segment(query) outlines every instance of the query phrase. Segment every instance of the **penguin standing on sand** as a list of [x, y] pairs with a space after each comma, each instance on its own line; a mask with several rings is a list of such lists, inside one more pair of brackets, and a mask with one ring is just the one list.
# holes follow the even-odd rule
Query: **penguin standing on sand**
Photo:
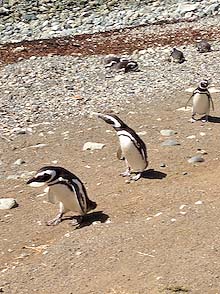
[[208, 121], [208, 117], [210, 110], [210, 103], [211, 103], [213, 111], [214, 111], [214, 104], [210, 93], [208, 89], [209, 83], [209, 81], [205, 79], [206, 80], [201, 81], [199, 85], [193, 92], [191, 96], [188, 100], [185, 106], [186, 107], [190, 100], [193, 99], [193, 109], [191, 121], [194, 122], [195, 120], [195, 118], [194, 118], [196, 114], [202, 115], [206, 115], [202, 119], [203, 122], [207, 122]]
[[73, 221], [73, 225], [78, 224], [83, 221], [83, 216], [88, 212], [96, 208], [97, 204], [89, 199], [84, 185], [83, 184], [80, 179], [69, 171], [61, 167], [55, 166], [45, 166], [38, 170], [35, 176], [27, 181], [27, 184], [33, 187], [38, 187], [42, 186], [46, 184], [49, 188], [48, 193], [48, 201], [54, 204], [59, 202], [59, 214], [52, 220], [47, 222], [47, 225], [57, 225], [62, 221], [62, 217], [66, 212], [71, 211], [77, 212], [79, 216]]
[[170, 59], [169, 60], [173, 63], [171, 64], [176, 63], [182, 63], [186, 60], [185, 59], [183, 52], [175, 48], [173, 48], [170, 55]]
[[141, 176], [143, 171], [147, 168], [148, 164], [147, 155], [147, 151], [145, 143], [142, 140], [135, 132], [135, 131], [128, 127], [120, 118], [113, 114], [107, 114], [93, 113], [95, 114], [113, 127], [116, 131], [119, 138], [121, 152], [120, 156], [121, 158], [121, 154], [125, 159], [126, 165], [127, 168], [125, 172], [120, 175], [125, 176], [130, 176], [132, 168], [136, 175], [130, 179], [137, 181]]

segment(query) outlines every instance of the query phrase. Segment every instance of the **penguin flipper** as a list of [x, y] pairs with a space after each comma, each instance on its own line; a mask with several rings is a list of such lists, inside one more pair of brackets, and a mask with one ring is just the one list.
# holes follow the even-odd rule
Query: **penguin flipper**
[[193, 96], [192, 94], [189, 99], [187, 101], [185, 105], [185, 110], [187, 106], [191, 99], [193, 98], [194, 94], [193, 92]]

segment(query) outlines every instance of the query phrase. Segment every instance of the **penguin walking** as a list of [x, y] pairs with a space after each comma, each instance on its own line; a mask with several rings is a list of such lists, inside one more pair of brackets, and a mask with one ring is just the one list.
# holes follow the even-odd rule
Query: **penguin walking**
[[197, 51], [200, 53], [205, 53], [210, 52], [212, 51], [211, 46], [206, 40], [202, 40], [198, 42], [197, 45]]
[[184, 62], [185, 60], [185, 58], [183, 52], [175, 48], [174, 47], [171, 51], [170, 57], [170, 61], [173, 63], [171, 64], [176, 63], [180, 63], [180, 64]]
[[44, 185], [48, 185], [48, 201], [54, 204], [59, 202], [59, 212], [57, 216], [53, 219], [47, 222], [47, 225], [57, 225], [62, 221], [62, 217], [66, 212], [71, 211], [76, 212], [79, 216], [73, 221], [73, 225], [77, 225], [83, 221], [83, 216], [90, 211], [96, 208], [97, 204], [89, 199], [84, 185], [78, 177], [69, 171], [62, 167], [54, 166], [45, 166], [38, 170], [35, 176], [27, 181], [27, 184], [33, 187], [39, 187]]
[[195, 122], [195, 115], [197, 114], [201, 115], [205, 115], [203, 119], [202, 117], [202, 122], [206, 122], [208, 121], [208, 117], [210, 110], [210, 102], [212, 106], [212, 110], [214, 111], [214, 104], [210, 93], [208, 89], [209, 83], [209, 81], [205, 79], [200, 82], [199, 86], [195, 89], [190, 97], [187, 102], [185, 106], [185, 109], [191, 99], [193, 99], [193, 109], [191, 121], [194, 122]]
[[131, 176], [131, 168], [135, 174], [131, 179], [137, 181], [141, 176], [143, 171], [147, 168], [148, 164], [147, 151], [145, 143], [142, 140], [136, 133], [134, 130], [129, 127], [117, 116], [113, 114], [107, 114], [93, 113], [95, 114], [113, 127], [116, 131], [119, 138], [120, 146], [118, 153], [118, 158], [123, 159], [124, 156], [126, 164], [126, 171], [120, 175], [125, 176]]
[[125, 57], [109, 56], [104, 60], [105, 64], [105, 68], [110, 68], [114, 69], [118, 71], [124, 71], [124, 73], [131, 72], [135, 72], [139, 71], [138, 63], [137, 62], [132, 60]]

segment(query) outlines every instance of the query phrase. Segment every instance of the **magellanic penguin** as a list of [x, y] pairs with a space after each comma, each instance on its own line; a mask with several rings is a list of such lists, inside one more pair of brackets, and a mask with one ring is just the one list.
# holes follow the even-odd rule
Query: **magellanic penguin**
[[76, 212], [78, 216], [78, 223], [75, 219], [73, 222], [74, 225], [77, 224], [83, 220], [83, 215], [96, 208], [97, 204], [89, 199], [86, 191], [85, 187], [79, 178], [69, 171], [62, 167], [54, 166], [45, 166], [38, 170], [35, 176], [27, 181], [27, 184], [33, 187], [39, 187], [44, 185], [48, 186], [48, 201], [54, 204], [59, 202], [59, 214], [53, 219], [46, 224], [51, 225], [56, 225], [62, 221], [62, 217], [66, 212], [71, 211]]
[[173, 63], [171, 64], [176, 63], [182, 63], [186, 60], [185, 59], [183, 52], [175, 48], [174, 47], [171, 51], [170, 58], [169, 60]]
[[[214, 111], [214, 105], [210, 92], [208, 88], [209, 84], [209, 81], [205, 79], [206, 80], [201, 81], [198, 87], [194, 90], [192, 94], [188, 100], [185, 106], [185, 109], [191, 99], [193, 99], [193, 105], [192, 116], [191, 121], [194, 122], [195, 120], [195, 118], [194, 118], [196, 114], [202, 115], [206, 115], [202, 119], [203, 122], [207, 122], [208, 121], [208, 117], [210, 110], [210, 103], [211, 103], [213, 111]], [[188, 91], [188, 89], [185, 90]]]
[[211, 46], [206, 40], [202, 40], [198, 42], [197, 43], [197, 50], [199, 53], [203, 53], [210, 52], [212, 51]]
[[105, 63], [105, 68], [110, 68], [114, 69], [118, 71], [124, 71], [124, 73], [135, 71], [139, 71], [138, 63], [137, 62], [125, 57], [109, 56], [107, 56], [104, 61]]
[[125, 172], [120, 175], [125, 176], [131, 176], [131, 169], [137, 174], [130, 179], [137, 180], [141, 177], [142, 173], [148, 166], [147, 151], [145, 143], [142, 140], [136, 133], [134, 130], [129, 127], [117, 116], [113, 114], [109, 114], [93, 113], [96, 115], [107, 123], [111, 125], [116, 131], [119, 138], [120, 146], [118, 153], [118, 158], [125, 158], [126, 166], [127, 168]]

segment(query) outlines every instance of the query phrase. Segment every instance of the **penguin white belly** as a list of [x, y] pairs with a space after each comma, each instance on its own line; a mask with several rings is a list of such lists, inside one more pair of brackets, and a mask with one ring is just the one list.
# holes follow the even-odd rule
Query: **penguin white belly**
[[129, 165], [133, 170], [138, 171], [143, 171], [146, 167], [146, 162], [141, 155], [139, 151], [129, 137], [125, 136], [121, 136], [119, 137], [122, 153], [125, 157]]
[[204, 114], [208, 115], [210, 110], [210, 102], [207, 95], [206, 94], [202, 94], [196, 93], [193, 97], [193, 113], [196, 113], [201, 115]]
[[70, 211], [78, 212], [79, 214], [83, 214], [82, 210], [80, 206], [76, 195], [66, 186], [62, 184], [57, 184], [49, 187], [48, 196], [48, 201], [54, 204], [58, 202], [62, 202], [63, 206], [64, 206], [65, 212]]

